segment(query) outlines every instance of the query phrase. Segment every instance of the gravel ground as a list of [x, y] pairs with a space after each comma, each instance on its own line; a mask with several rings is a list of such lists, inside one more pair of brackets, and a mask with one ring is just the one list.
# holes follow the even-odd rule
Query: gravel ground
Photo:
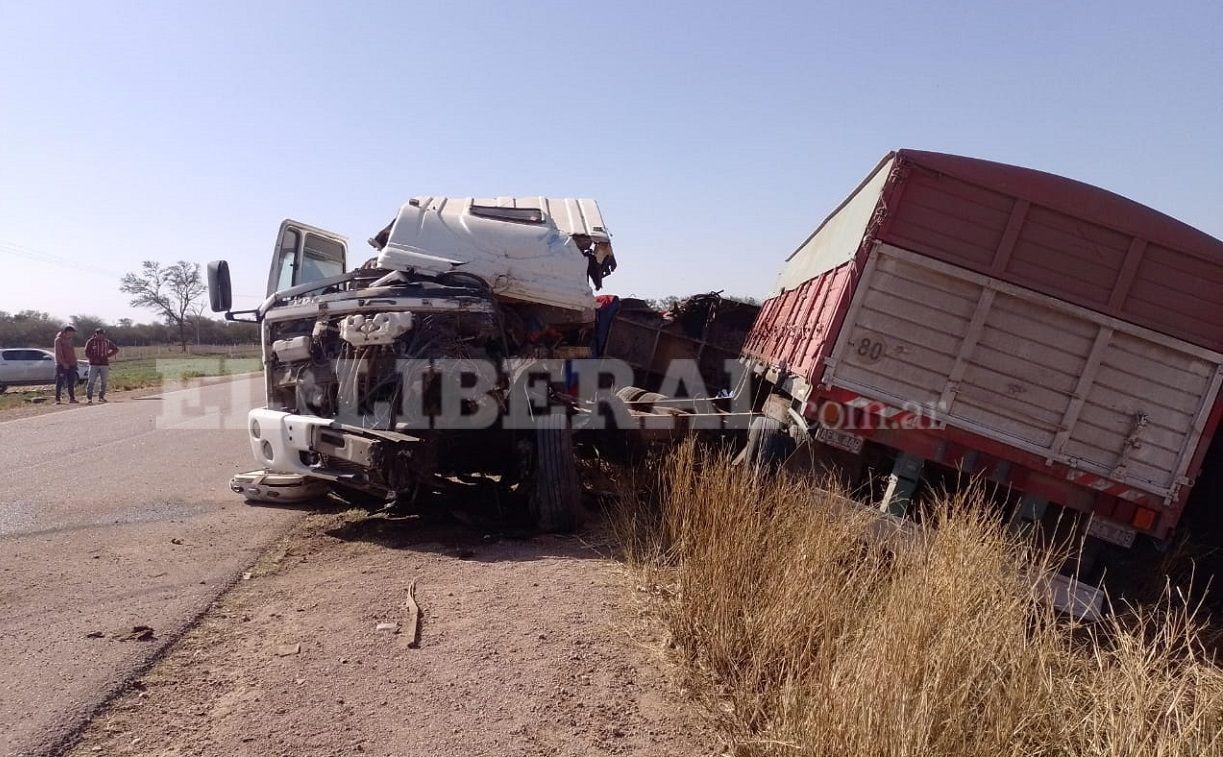
[[[143, 677], [94, 718], [71, 755], [498, 755], [712, 755], [723, 751], [707, 724], [684, 699], [675, 672], [665, 660], [661, 631], [631, 598], [629, 575], [579, 538], [498, 539], [458, 525], [389, 519], [353, 512], [310, 516], [277, 546]], [[405, 601], [412, 581], [423, 613], [419, 648], [410, 648]], [[379, 623], [400, 624], [398, 630], [378, 630]]]

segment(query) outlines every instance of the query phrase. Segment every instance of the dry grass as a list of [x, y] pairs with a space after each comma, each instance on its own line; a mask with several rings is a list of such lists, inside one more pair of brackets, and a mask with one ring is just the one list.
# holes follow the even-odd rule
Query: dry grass
[[[630, 556], [661, 588], [661, 610], [680, 654], [709, 685], [739, 755], [1214, 755], [1223, 753], [1223, 672], [1204, 656], [1194, 615], [1169, 598], [1158, 608], [1125, 612], [1092, 627], [1077, 626], [1047, 607], [1026, 577], [1048, 571], [1048, 558], [1010, 533], [970, 496], [941, 502], [933, 508], [938, 527], [923, 531], [920, 538], [887, 544], [864, 537], [870, 517], [804, 481], [783, 477], [765, 479], [687, 445], [675, 451], [659, 473], [659, 486], [636, 486], [619, 524]], [[652, 491], [659, 501], [643, 504], [641, 492]]]

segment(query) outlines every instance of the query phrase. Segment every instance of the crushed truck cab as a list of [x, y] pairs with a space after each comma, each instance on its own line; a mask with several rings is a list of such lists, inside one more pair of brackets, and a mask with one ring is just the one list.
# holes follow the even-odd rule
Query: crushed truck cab
[[294, 220], [282, 222], [273, 252], [265, 302], [256, 310], [232, 312], [228, 265], [220, 260], [208, 266], [212, 308], [234, 319], [260, 322], [267, 406], [250, 412], [247, 431], [252, 453], [262, 470], [236, 477], [231, 487], [252, 502], [283, 502], [313, 495], [321, 485], [342, 498], [391, 503], [412, 500], [420, 492], [478, 479], [498, 486], [499, 499], [548, 531], [572, 527], [577, 489], [571, 433], [566, 422], [567, 360], [588, 357], [596, 309], [593, 291], [616, 268], [609, 235], [596, 202], [586, 199], [420, 197], [405, 203], [392, 222], [370, 240], [374, 255], [349, 272], [346, 238]]
[[590, 199], [490, 198], [461, 199], [425, 197], [411, 200], [401, 208], [377, 260], [377, 267], [388, 270], [410, 270], [438, 274], [457, 269], [486, 279], [500, 298], [588, 312], [594, 305], [588, 279], [598, 286], [615, 265], [610, 240], [597, 204]]

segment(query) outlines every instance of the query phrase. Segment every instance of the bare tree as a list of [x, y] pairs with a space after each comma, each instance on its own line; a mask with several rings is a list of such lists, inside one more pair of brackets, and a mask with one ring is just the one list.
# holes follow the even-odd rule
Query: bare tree
[[156, 261], [143, 261], [140, 273], [127, 273], [122, 277], [120, 290], [131, 296], [130, 303], [133, 307], [147, 308], [155, 311], [171, 325], [177, 327], [180, 345], [183, 351], [187, 352], [187, 338], [186, 333], [188, 317], [193, 305], [202, 299], [206, 288], [201, 276], [199, 264], [180, 261], [164, 266]]
[[201, 328], [204, 317], [203, 315], [206, 305], [202, 300], [192, 305], [190, 309], [191, 315], [191, 322], [195, 331], [195, 342], [198, 348], [201, 344]]

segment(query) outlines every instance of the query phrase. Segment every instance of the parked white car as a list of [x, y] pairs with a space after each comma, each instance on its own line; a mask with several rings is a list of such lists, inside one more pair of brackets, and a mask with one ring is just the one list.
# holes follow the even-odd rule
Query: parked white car
[[[46, 385], [55, 383], [55, 357], [51, 351], [33, 348], [0, 348], [0, 394], [12, 386]], [[88, 362], [82, 361], [78, 364], [79, 382], [87, 381], [89, 367]]]

